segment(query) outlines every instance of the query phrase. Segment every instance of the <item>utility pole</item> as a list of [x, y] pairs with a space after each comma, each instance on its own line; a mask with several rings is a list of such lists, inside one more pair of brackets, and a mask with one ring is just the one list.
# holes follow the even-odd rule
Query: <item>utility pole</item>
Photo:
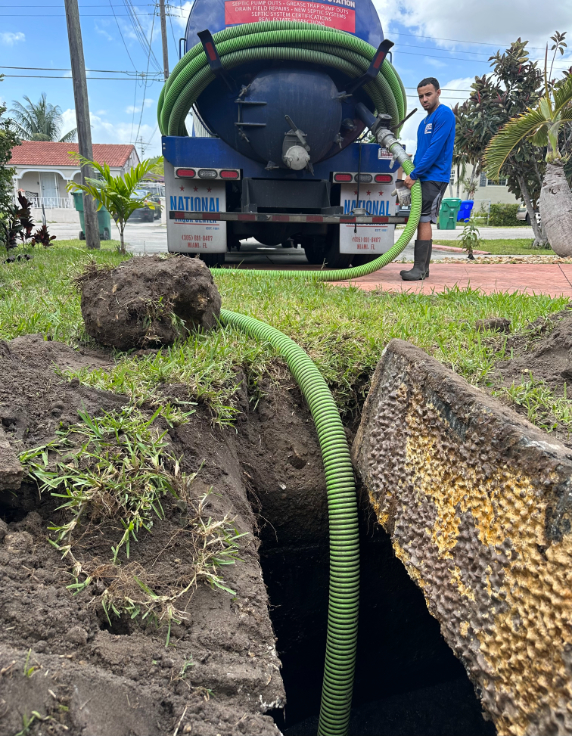
[[160, 10], [161, 31], [163, 56], [164, 76], [165, 82], [169, 76], [168, 47], [165, 8], [165, 0], [159, 0]]
[[[77, 0], [64, 0], [65, 6], [74, 94], [79, 150], [80, 155], [89, 160], [93, 160], [93, 155], [86, 76], [78, 4]], [[88, 249], [100, 249], [100, 242], [97, 207], [92, 197], [84, 194], [83, 198], [86, 244]], [[94, 178], [94, 173], [91, 166], [81, 165], [81, 180], [84, 185], [87, 178]]]

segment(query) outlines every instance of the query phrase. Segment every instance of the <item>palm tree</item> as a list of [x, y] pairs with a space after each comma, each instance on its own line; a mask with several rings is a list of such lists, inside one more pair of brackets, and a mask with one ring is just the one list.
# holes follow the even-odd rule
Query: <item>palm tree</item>
[[559, 149], [559, 137], [562, 127], [572, 122], [572, 73], [556, 84], [549, 84], [545, 79], [545, 90], [537, 106], [509, 121], [490, 142], [485, 153], [485, 165], [489, 179], [498, 180], [502, 166], [515, 147], [525, 138], [530, 139], [535, 146], [546, 147], [546, 167], [539, 200], [539, 208], [546, 235], [553, 250], [561, 257], [572, 255], [572, 193], [564, 172], [566, 157]]
[[80, 191], [92, 197], [97, 204], [97, 209], [106, 208], [116, 223], [120, 236], [120, 252], [125, 253], [124, 231], [128, 220], [137, 209], [147, 206], [151, 209], [155, 209], [155, 204], [144, 196], [138, 196], [137, 191], [143, 179], [154, 167], [163, 166], [163, 158], [159, 157], [144, 160], [123, 175], [113, 176], [108, 165], [98, 163], [79, 156], [82, 167], [88, 165], [99, 175], [98, 179], [87, 178], [85, 184], [78, 184], [72, 181], [68, 186], [68, 191]]
[[24, 95], [25, 105], [13, 100], [13, 108], [9, 111], [13, 121], [13, 126], [20, 137], [25, 140], [40, 141], [74, 142], [76, 135], [76, 129], [71, 130], [67, 134], [60, 138], [62, 119], [61, 108], [47, 102], [46, 93], [42, 93], [38, 103], [34, 104], [28, 97]]

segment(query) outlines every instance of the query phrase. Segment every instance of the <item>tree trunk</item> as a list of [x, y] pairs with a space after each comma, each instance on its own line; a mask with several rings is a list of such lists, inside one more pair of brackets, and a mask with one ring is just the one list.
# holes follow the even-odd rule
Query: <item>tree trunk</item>
[[124, 228], [119, 228], [120, 240], [120, 252], [121, 254], [125, 254], [126, 250], [125, 251], [124, 232]]
[[562, 161], [556, 161], [547, 164], [539, 201], [539, 205], [542, 221], [549, 243], [556, 254], [562, 257], [572, 256], [572, 193], [566, 179]]
[[457, 198], [460, 198], [460, 166], [461, 165], [457, 164], [456, 171], [456, 178]]
[[[469, 182], [469, 188], [467, 194], [469, 200], [474, 200], [475, 195], [476, 187], [475, 181], [477, 173], [477, 169], [480, 169], [480, 162], [478, 165], [474, 165], [471, 174]], [[480, 171], [479, 174], [480, 176]]]
[[524, 201], [535, 238], [532, 248], [545, 248], [549, 245], [547, 239], [543, 231], [543, 227], [538, 223], [530, 194], [524, 176], [521, 175], [517, 176], [522, 198]]

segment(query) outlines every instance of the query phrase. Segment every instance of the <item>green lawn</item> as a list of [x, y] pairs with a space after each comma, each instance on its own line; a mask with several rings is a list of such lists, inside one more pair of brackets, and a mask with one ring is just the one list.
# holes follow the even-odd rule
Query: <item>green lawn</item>
[[[485, 251], [495, 255], [555, 255], [554, 251], [550, 248], [546, 249], [530, 248], [533, 240], [529, 238], [520, 238], [516, 239], [503, 239], [483, 240], [477, 249]], [[461, 247], [460, 240], [450, 241], [452, 240], [443, 240], [435, 239], [432, 243], [437, 244]]]
[[[276, 282], [265, 276], [219, 271], [214, 274], [225, 308], [252, 315], [280, 329], [306, 349], [328, 381], [343, 414], [353, 413], [362, 403], [372, 373], [388, 340], [397, 336], [423, 348], [475, 384], [486, 383], [498, 356], [492, 352], [490, 336], [474, 329], [475, 320], [495, 316], [509, 318], [516, 331], [541, 315], [563, 309], [569, 302], [563, 298], [499, 294], [486, 296], [474, 291], [453, 289], [442, 294], [428, 295], [377, 293], [293, 280]], [[194, 398], [211, 406], [216, 422], [230, 423], [235, 415], [234, 389], [237, 382], [236, 367], [244, 368], [254, 394], [261, 374], [278, 366], [277, 354], [268, 344], [248, 337], [229, 326], [204, 335], [191, 334], [186, 341], [143, 358], [120, 353], [113, 371], [83, 371], [76, 375], [87, 384], [127, 394], [134, 401], [151, 398], [162, 383], [187, 382]], [[79, 297], [70, 279], [84, 268], [91, 257], [101, 264], [116, 264], [129, 257], [119, 255], [113, 242], [90, 254], [82, 241], [61, 241], [51, 248], [30, 250], [34, 257], [31, 261], [0, 265], [0, 339], [8, 339], [27, 333], [42, 333], [47, 337], [74, 345], [89, 340], [83, 330]]]

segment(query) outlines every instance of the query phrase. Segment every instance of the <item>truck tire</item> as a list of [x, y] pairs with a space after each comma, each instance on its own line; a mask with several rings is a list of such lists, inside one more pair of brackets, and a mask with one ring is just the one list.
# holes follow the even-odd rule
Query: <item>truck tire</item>
[[304, 246], [305, 255], [309, 264], [316, 265], [322, 265], [325, 259], [325, 252], [323, 248], [318, 246], [308, 244]]
[[225, 262], [225, 253], [210, 253], [208, 254], [200, 254], [200, 257], [208, 267], [222, 267]]
[[355, 254], [343, 254], [339, 252], [339, 245], [340, 237], [339, 226], [334, 226], [332, 232], [328, 234], [325, 251], [325, 264], [328, 269], [341, 269], [350, 267]]

